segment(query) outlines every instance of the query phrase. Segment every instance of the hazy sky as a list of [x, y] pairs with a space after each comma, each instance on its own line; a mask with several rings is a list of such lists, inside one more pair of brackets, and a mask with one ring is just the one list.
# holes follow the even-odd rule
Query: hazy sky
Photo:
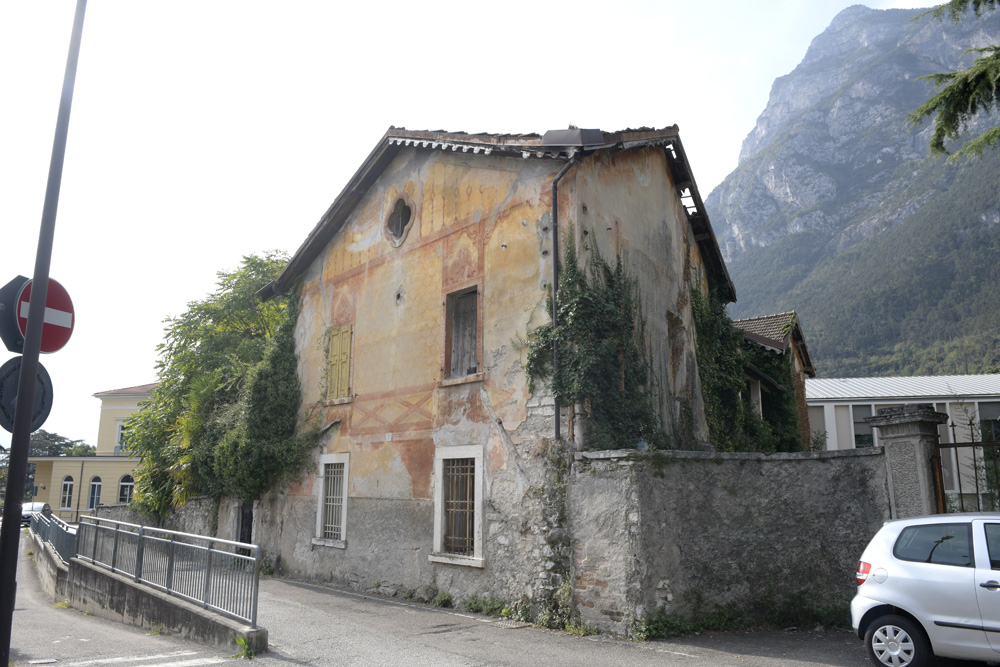
[[[237, 268], [243, 255], [277, 249], [293, 253], [390, 125], [412, 129], [504, 133], [542, 132], [572, 125], [605, 130], [678, 125], [703, 198], [736, 166], [741, 143], [765, 106], [773, 79], [794, 70], [810, 44], [849, 0], [687, 0], [592, 2], [354, 2], [217, 0], [89, 0], [58, 212], [51, 275], [70, 291], [78, 318], [73, 338], [63, 350], [40, 359], [52, 378], [55, 399], [45, 430], [96, 444], [99, 404], [93, 393], [155, 381], [156, 345], [162, 340], [163, 320], [214, 290], [217, 271]], [[0, 286], [16, 275], [32, 276], [60, 90], [76, 0], [7, 0], [0, 5], [0, 215], [3, 254]], [[928, 3], [881, 0], [865, 3], [876, 8], [923, 6]], [[14, 356], [0, 346], [0, 362]]]

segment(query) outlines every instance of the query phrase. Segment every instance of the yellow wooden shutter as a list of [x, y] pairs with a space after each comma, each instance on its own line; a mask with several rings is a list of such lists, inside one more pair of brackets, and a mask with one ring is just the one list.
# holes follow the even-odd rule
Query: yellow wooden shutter
[[339, 389], [338, 397], [344, 397], [349, 396], [350, 364], [351, 355], [352, 327], [349, 325], [341, 328], [340, 343], [340, 356], [338, 389]]
[[327, 386], [327, 398], [332, 399], [345, 397], [349, 395], [351, 342], [351, 333], [352, 327], [350, 325], [331, 330], [328, 351]]

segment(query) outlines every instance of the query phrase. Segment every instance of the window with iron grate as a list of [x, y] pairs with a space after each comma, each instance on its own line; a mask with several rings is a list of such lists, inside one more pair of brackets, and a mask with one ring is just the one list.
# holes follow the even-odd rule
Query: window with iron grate
[[483, 476], [482, 446], [478, 445], [439, 447], [435, 453], [435, 503], [434, 550], [429, 558], [433, 562], [480, 567], [484, 567], [482, 538], [483, 504], [482, 482]]
[[475, 498], [475, 459], [470, 458], [444, 460], [443, 465], [444, 505], [444, 535], [443, 552], [470, 556], [474, 554]]
[[316, 533], [312, 543], [319, 545], [346, 548], [347, 491], [349, 480], [349, 456], [346, 452], [336, 454], [325, 454], [320, 457], [319, 474], [317, 478], [317, 518]]

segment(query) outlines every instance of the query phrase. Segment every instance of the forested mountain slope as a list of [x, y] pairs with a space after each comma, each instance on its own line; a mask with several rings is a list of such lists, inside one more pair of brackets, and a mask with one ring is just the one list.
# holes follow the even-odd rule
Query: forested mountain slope
[[[803, 61], [792, 73], [775, 81], [767, 107], [743, 145], [739, 166], [705, 201], [737, 289], [738, 302], [729, 307], [733, 318], [796, 310], [821, 376], [977, 372], [1000, 362], [1000, 151], [988, 151], [983, 159], [953, 164], [928, 155], [929, 125], [910, 130], [905, 117], [930, 96], [929, 85], [917, 77], [966, 66], [973, 59], [964, 50], [1000, 42], [1000, 11], [961, 22], [911, 21], [915, 10], [873, 10], [859, 5], [844, 10], [812, 43]], [[972, 133], [995, 121], [996, 117], [980, 119]]]

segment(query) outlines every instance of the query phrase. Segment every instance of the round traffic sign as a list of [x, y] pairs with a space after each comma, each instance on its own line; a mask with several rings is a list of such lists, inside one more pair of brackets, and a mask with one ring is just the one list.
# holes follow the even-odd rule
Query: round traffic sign
[[[72, 334], [75, 322], [75, 316], [72, 302], [66, 289], [54, 279], [49, 279], [44, 315], [40, 352], [45, 353], [51, 353], [59, 350], [67, 343]], [[16, 301], [16, 312], [18, 326], [22, 336], [26, 335], [30, 298], [33, 281], [29, 281], [21, 288]]]
[[[22, 357], [17, 356], [4, 363], [0, 368], [0, 426], [9, 432], [13, 432], [13, 427]], [[42, 365], [38, 363], [30, 430], [34, 432], [43, 425], [51, 410], [53, 395], [51, 379]]]

